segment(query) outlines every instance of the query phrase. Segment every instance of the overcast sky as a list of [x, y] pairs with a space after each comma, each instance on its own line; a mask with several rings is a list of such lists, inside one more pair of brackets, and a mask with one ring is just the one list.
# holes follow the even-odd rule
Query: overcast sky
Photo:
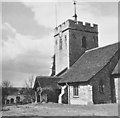
[[[51, 71], [50, 70], [52, 62], [52, 58], [51, 58], [54, 52], [54, 38], [53, 29], [55, 28], [56, 24], [56, 17], [57, 19], [57, 23], [58, 25], [68, 19], [72, 19], [74, 9], [73, 8], [72, 0], [70, 1], [72, 2], [59, 2], [61, 3], [55, 2], [57, 3], [51, 2], [19, 2], [3, 2], [2, 5], [2, 61], [2, 79], [5, 80], [10, 80], [14, 87], [15, 86], [22, 86], [24, 85], [24, 81], [32, 75], [50, 75]], [[118, 3], [112, 2], [96, 2], [98, 3], [92, 2], [77, 2], [77, 8], [78, 20], [85, 22], [90, 22], [91, 24], [95, 23], [98, 24], [99, 30], [99, 47], [114, 43], [118, 41]], [[56, 14], [55, 9], [57, 9], [57, 18], [55, 14], [55, 12]]]

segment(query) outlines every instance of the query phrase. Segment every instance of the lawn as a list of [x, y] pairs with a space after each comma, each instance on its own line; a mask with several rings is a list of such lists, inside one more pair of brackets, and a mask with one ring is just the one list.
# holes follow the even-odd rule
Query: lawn
[[116, 104], [112, 104], [90, 105], [67, 105], [51, 103], [37, 104], [33, 103], [35, 104], [20, 105], [6, 106], [4, 107], [2, 112], [2, 116], [17, 116], [15, 117], [20, 116], [118, 116], [118, 105]]

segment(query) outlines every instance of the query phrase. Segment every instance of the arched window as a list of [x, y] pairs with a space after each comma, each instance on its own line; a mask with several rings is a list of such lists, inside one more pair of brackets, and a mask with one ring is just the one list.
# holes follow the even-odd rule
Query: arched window
[[60, 38], [59, 43], [59, 48], [61, 51], [62, 47], [62, 38]]
[[95, 43], [98, 39], [98, 36], [93, 36], [94, 41]]
[[62, 47], [62, 42], [63, 32], [61, 30], [59, 33], [59, 48], [61, 51]]
[[104, 84], [102, 78], [99, 82], [99, 91], [100, 93], [104, 93]]
[[86, 48], [87, 47], [86, 44], [86, 38], [87, 37], [83, 36], [82, 41], [82, 48]]
[[65, 34], [65, 46], [67, 46], [67, 36]]

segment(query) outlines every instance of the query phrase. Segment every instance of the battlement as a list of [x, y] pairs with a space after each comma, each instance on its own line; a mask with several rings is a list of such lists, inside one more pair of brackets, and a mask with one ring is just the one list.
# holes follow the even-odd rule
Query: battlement
[[85, 24], [82, 23], [84, 22], [77, 21], [77, 22], [73, 20], [69, 19], [68, 20], [64, 22], [60, 25], [54, 29], [55, 35], [55, 36], [59, 34], [60, 31], [64, 32], [64, 31], [68, 29], [77, 30], [88, 32], [94, 33], [98, 33], [98, 25], [97, 24], [93, 24], [93, 25], [89, 23], [85, 22]]

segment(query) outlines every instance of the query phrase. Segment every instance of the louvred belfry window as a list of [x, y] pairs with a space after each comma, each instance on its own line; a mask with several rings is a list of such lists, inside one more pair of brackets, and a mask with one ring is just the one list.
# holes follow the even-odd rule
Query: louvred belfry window
[[62, 47], [62, 34], [63, 36], [62, 31], [60, 31], [59, 36], [59, 48], [61, 51]]
[[62, 39], [60, 37], [59, 47], [60, 51], [62, 48]]
[[67, 36], [65, 34], [65, 46], [67, 46]]

